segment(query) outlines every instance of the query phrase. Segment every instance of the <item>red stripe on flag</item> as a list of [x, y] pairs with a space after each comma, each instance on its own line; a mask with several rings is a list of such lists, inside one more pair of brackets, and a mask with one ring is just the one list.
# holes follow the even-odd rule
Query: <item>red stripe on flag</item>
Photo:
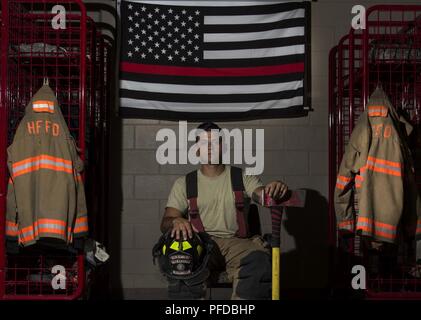
[[233, 76], [231, 77], [246, 76], [263, 76], [281, 74], [304, 72], [304, 63], [298, 63], [281, 65], [237, 68], [211, 68], [189, 67], [172, 66], [152, 65], [122, 62], [120, 65], [120, 70], [124, 72], [148, 74], [183, 76], [194, 76], [201, 77], [205, 76], [210, 77], [226, 77]]

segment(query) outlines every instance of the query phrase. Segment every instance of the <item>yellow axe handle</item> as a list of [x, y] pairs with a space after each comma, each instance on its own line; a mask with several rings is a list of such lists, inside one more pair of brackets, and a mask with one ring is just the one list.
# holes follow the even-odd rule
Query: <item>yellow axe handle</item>
[[280, 269], [280, 248], [278, 247], [273, 247], [272, 250], [272, 300], [279, 300], [280, 298], [280, 289], [279, 285]]

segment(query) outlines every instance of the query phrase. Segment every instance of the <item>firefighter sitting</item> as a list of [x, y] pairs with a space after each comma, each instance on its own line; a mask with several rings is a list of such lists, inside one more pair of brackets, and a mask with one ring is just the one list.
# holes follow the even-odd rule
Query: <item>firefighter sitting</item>
[[[222, 164], [222, 141], [218, 134], [217, 161], [209, 161], [205, 164], [201, 164], [200, 169], [176, 180], [170, 193], [160, 228], [163, 233], [167, 232], [177, 240], [188, 240], [195, 237], [195, 233], [205, 231], [214, 245], [209, 255], [209, 259], [205, 259], [207, 266], [197, 277], [197, 281], [184, 281], [179, 277], [167, 277], [169, 281], [169, 299], [190, 299], [203, 298], [206, 291], [206, 279], [209, 272], [217, 272], [226, 271], [229, 279], [233, 282], [233, 288], [232, 299], [270, 299], [271, 289], [271, 260], [270, 253], [260, 236], [249, 237], [243, 210], [245, 201], [251, 199], [260, 204], [261, 195], [263, 190], [275, 199], [282, 198], [287, 191], [287, 185], [277, 180], [264, 186], [258, 177], [250, 175], [245, 175], [241, 169]], [[198, 138], [199, 142], [202, 138], [208, 145], [208, 160], [215, 156], [211, 144], [216, 142], [212, 141], [211, 130], [221, 130], [216, 124], [208, 122], [202, 124], [197, 128], [203, 130], [205, 137]], [[188, 215], [183, 214], [188, 211]]]

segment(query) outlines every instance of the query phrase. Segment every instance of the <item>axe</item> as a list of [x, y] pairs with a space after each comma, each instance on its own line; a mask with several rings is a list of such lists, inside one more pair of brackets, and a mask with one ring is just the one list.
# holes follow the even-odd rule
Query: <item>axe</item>
[[302, 208], [305, 206], [306, 190], [289, 190], [284, 197], [277, 201], [264, 194], [264, 190], [262, 190], [262, 199], [264, 206], [270, 208], [272, 225], [272, 236], [271, 240], [272, 252], [272, 300], [279, 300], [280, 296], [280, 289], [279, 285], [280, 279], [280, 233], [282, 214], [285, 207], [293, 207]]

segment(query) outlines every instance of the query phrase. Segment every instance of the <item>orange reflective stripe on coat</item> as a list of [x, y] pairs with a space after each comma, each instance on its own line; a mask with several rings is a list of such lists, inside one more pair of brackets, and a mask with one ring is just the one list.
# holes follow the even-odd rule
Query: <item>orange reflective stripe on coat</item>
[[50, 233], [51, 234], [58, 234], [68, 239], [68, 230], [66, 230], [66, 222], [60, 220], [54, 219], [38, 219], [34, 224], [21, 229], [19, 233], [19, 242], [24, 243], [29, 242], [35, 240], [35, 238], [42, 234]]
[[366, 165], [362, 167], [361, 166], [359, 174], [356, 175], [355, 180], [355, 184], [356, 188], [361, 188], [364, 181], [367, 169], [367, 165]]
[[88, 232], [88, 220], [87, 216], [82, 216], [84, 217], [77, 218], [75, 224], [74, 231], [72, 232], [76, 233], [79, 233]]
[[54, 113], [54, 103], [53, 101], [43, 100], [36, 100], [38, 101], [34, 101], [32, 107], [33, 105], [33, 110], [36, 112], [43, 112]]
[[359, 216], [357, 220], [357, 230], [361, 230], [369, 233], [373, 233], [377, 236], [394, 240], [396, 236], [396, 227], [392, 225], [381, 222], [375, 221], [372, 219], [365, 217], [363, 217]]
[[338, 228], [340, 229], [351, 230], [351, 232], [354, 228], [354, 221], [352, 220], [346, 220], [338, 222]]
[[355, 180], [355, 185], [357, 188], [361, 188], [362, 184], [363, 180], [364, 182], [364, 177], [361, 175], [356, 175]]
[[417, 224], [416, 233], [419, 234], [421, 233], [421, 220], [420, 218], [417, 222]]
[[388, 111], [387, 107], [383, 106], [378, 106], [374, 105], [372, 106], [368, 106], [368, 115], [371, 117], [379, 116], [380, 117], [386, 117], [388, 113]]
[[401, 163], [386, 160], [372, 157], [368, 157], [366, 168], [369, 170], [395, 176], [402, 176], [402, 168]]
[[71, 161], [61, 158], [54, 157], [47, 155], [40, 155], [35, 157], [31, 157], [20, 161], [13, 164], [12, 169], [13, 178], [24, 174], [42, 169], [46, 169], [56, 171], [69, 173], [73, 173], [73, 166]]
[[10, 221], [6, 221], [6, 236], [17, 237], [19, 233], [18, 229], [18, 225], [15, 223]]
[[351, 178], [339, 175], [338, 175], [337, 179], [336, 186], [338, 189], [344, 189], [348, 184], [351, 180]]

